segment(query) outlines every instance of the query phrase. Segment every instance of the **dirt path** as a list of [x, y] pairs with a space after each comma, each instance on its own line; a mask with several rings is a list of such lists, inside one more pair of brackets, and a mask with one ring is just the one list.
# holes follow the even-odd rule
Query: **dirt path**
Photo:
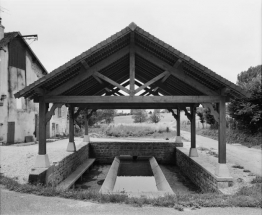
[[193, 210], [185, 208], [184, 212], [178, 211], [172, 208], [154, 207], [147, 206], [143, 207], [135, 207], [130, 205], [118, 204], [103, 204], [95, 203], [88, 201], [82, 201], [59, 198], [60, 197], [48, 197], [38, 196], [30, 194], [26, 194], [18, 193], [6, 190], [1, 188], [1, 208], [0, 214], [7, 215], [15, 214], [24, 215], [36, 215], [41, 214], [66, 215], [79, 214], [102, 215], [134, 215], [132, 214], [141, 215], [157, 215], [161, 214], [166, 215], [175, 215], [179, 214], [188, 215], [198, 215], [196, 214], [207, 215], [211, 214], [214, 215], [221, 215], [219, 214], [228, 215], [234, 214], [243, 215], [261, 215], [261, 209], [257, 208], [204, 208]]
[[[227, 145], [227, 162], [234, 163], [237, 165], [239, 165], [243, 166], [246, 170], [250, 170], [253, 173], [262, 176], [262, 150], [258, 149], [250, 148], [237, 144], [236, 145], [228, 144]], [[196, 146], [198, 147], [202, 147], [210, 149], [215, 152], [218, 153], [218, 141], [205, 137], [198, 135], [196, 135]], [[190, 140], [190, 132], [185, 131], [181, 131], [181, 135], [186, 139]], [[190, 142], [185, 142], [184, 145], [185, 148], [190, 148]]]

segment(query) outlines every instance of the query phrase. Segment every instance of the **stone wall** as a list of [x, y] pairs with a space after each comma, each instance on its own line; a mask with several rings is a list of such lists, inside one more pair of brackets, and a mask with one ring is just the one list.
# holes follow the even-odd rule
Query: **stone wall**
[[55, 163], [47, 170], [46, 177], [46, 183], [51, 184], [55, 186], [68, 177], [72, 172], [76, 170], [78, 166], [79, 166], [89, 158], [89, 144], [86, 144], [75, 152], [70, 153], [69, 155], [60, 161]]
[[111, 164], [116, 156], [124, 155], [139, 156], [154, 156], [159, 163], [163, 163], [170, 164], [175, 163], [175, 148], [182, 145], [170, 142], [90, 142], [90, 156], [95, 158], [100, 163]]
[[231, 184], [233, 179], [231, 178], [220, 178], [216, 176], [206, 168], [202, 165], [201, 165], [195, 161], [199, 158], [190, 158], [186, 152], [189, 151], [184, 148], [176, 148], [176, 164], [185, 175], [196, 185], [203, 191], [206, 192], [220, 192], [220, 188], [227, 187]]

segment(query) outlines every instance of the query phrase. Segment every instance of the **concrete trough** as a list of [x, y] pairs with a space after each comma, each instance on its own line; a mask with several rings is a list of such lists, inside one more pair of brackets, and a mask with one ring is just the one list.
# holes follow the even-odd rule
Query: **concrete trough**
[[[147, 192], [142, 192], [144, 191], [138, 192], [127, 192], [126, 194], [133, 196], [140, 196], [155, 197], [167, 195], [174, 195], [174, 193], [172, 189], [166, 179], [164, 175], [155, 158], [151, 157], [149, 160], [150, 166], [152, 170], [154, 177], [157, 189], [157, 191]], [[116, 181], [121, 160], [119, 157], [115, 157], [104, 182], [100, 190], [99, 189], [99, 193], [106, 194], [113, 194], [118, 193], [120, 192], [115, 192], [114, 189]]]

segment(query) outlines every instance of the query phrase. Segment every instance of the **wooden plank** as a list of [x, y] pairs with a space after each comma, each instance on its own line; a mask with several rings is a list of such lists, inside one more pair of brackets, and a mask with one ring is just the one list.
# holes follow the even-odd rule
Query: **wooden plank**
[[130, 94], [130, 91], [126, 88], [116, 82], [109, 78], [98, 72], [95, 72], [94, 75], [95, 75], [107, 82], [119, 88], [121, 89], [119, 90], [122, 90], [127, 93]]
[[148, 97], [142, 96], [122, 96], [118, 97], [114, 96], [51, 96], [45, 98], [45, 102], [48, 103], [110, 103], [128, 103], [126, 104], [133, 103], [204, 103], [220, 102], [220, 96], [152, 96]]
[[45, 103], [45, 99], [44, 97], [40, 97], [39, 100], [39, 149], [38, 154], [41, 155], [45, 155], [46, 153], [46, 115], [47, 109], [48, 111], [47, 104]]
[[149, 81], [135, 90], [135, 94], [147, 87], [154, 83], [160, 79], [170, 73], [167, 71], [166, 71], [162, 73]]
[[218, 156], [218, 162], [221, 163], [226, 163], [226, 111], [225, 102], [226, 98], [222, 96], [219, 105], [219, 139]]
[[130, 69], [129, 67], [130, 71], [130, 94], [132, 97], [135, 93], [134, 94], [135, 86], [135, 51], [134, 36], [134, 32], [131, 32], [130, 41]]
[[196, 110], [195, 106], [191, 105], [190, 107], [191, 117], [191, 148], [196, 148]]
[[83, 174], [95, 161], [95, 160], [96, 159], [92, 158], [90, 159], [89, 159], [78, 167], [75, 171], [68, 176], [65, 180], [60, 183], [57, 187], [58, 190], [66, 190], [70, 188]]
[[136, 53], [145, 59], [149, 61], [159, 67], [163, 69], [168, 71], [174, 76], [185, 83], [193, 87], [204, 94], [209, 95], [219, 95], [218, 93], [205, 86], [199, 82], [190, 77], [186, 75], [182, 69], [178, 69], [173, 67], [167, 63], [160, 59], [143, 49], [139, 47], [136, 47]]
[[98, 63], [91, 67], [87, 70], [84, 67], [78, 75], [72, 79], [68, 80], [68, 81], [47, 94], [49, 96], [53, 95], [52, 96], [61, 94], [67, 90], [78, 84], [84, 80], [91, 76], [96, 72], [108, 66], [125, 55], [128, 54], [129, 50], [129, 47], [126, 47], [122, 49], [113, 54], [107, 58]]

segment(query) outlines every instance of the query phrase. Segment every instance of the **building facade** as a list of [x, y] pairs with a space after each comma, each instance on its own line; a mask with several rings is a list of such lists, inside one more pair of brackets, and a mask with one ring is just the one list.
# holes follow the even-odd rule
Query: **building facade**
[[[1, 19], [0, 21], [0, 142], [7, 144], [12, 144], [22, 142], [34, 141], [37, 139], [38, 129], [38, 114], [39, 106], [31, 100], [22, 98], [20, 99], [15, 99], [14, 94], [25, 87], [47, 74], [46, 70], [32, 50], [19, 32], [4, 33], [4, 28], [1, 24]], [[66, 133], [67, 108], [63, 106], [60, 110], [56, 110], [57, 116], [52, 117], [51, 124], [55, 124], [56, 128], [52, 134], [52, 128], [50, 128], [50, 137], [58, 134]], [[58, 116], [58, 111], [61, 113]]]

